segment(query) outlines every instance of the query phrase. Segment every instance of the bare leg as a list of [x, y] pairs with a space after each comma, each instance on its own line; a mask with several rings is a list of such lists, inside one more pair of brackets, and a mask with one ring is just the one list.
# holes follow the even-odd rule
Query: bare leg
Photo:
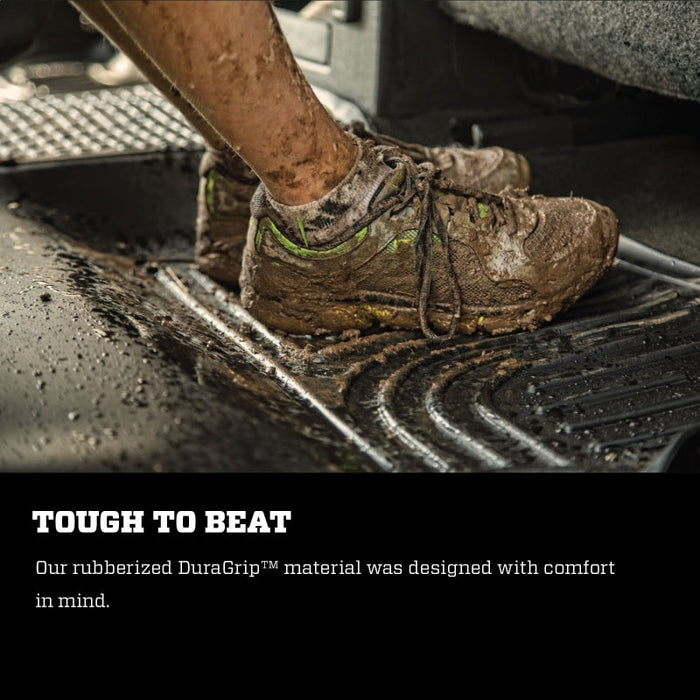
[[[99, 5], [113, 18], [111, 34], [117, 45], [126, 36], [125, 51], [150, 78], [154, 64], [211, 128], [204, 138], [213, 139], [216, 133], [249, 163], [261, 179], [272, 197], [283, 204], [303, 204], [320, 198], [342, 180], [352, 167], [356, 158], [355, 144], [329, 116], [314, 94], [297, 65], [280, 30], [268, 2], [173, 1], [148, 3], [119, 0]], [[100, 27], [100, 19], [90, 9], [93, 3], [77, 3]], [[151, 59], [144, 66], [143, 55]]]
[[74, 0], [73, 4], [138, 66], [140, 70], [154, 86], [158, 88], [182, 113], [192, 126], [196, 130], [202, 135], [211, 147], [217, 150], [223, 150], [227, 148], [225, 141], [190, 103], [182, 95], [157, 67], [108, 10], [105, 3], [94, 0]]

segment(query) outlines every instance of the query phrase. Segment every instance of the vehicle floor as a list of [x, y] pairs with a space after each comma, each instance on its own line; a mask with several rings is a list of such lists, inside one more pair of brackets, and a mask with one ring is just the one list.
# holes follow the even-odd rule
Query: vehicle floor
[[[64, 143], [27, 153], [33, 139], [31, 107], [14, 119], [17, 125], [0, 169], [0, 350], [0, 468], [12, 471], [597, 471], [614, 472], [680, 470], [695, 466], [700, 425], [700, 217], [698, 139], [687, 135], [667, 135], [602, 144], [526, 152], [533, 169], [533, 192], [591, 197], [612, 207], [619, 217], [623, 239], [614, 268], [596, 288], [558, 319], [537, 331], [497, 337], [475, 334], [435, 344], [412, 332], [372, 330], [353, 340], [284, 336], [262, 326], [241, 308], [236, 290], [217, 285], [191, 266], [200, 140], [164, 117], [141, 139], [123, 139], [119, 150], [90, 128], [71, 154]], [[41, 123], [70, 114], [64, 104], [52, 105], [60, 116], [41, 114]], [[112, 111], [119, 143], [121, 104]]]

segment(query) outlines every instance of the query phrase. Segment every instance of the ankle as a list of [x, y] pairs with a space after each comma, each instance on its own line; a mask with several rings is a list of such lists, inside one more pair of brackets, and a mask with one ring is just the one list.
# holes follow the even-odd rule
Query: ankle
[[337, 139], [318, 139], [318, 143], [328, 144], [322, 148], [315, 146], [311, 154], [291, 167], [285, 167], [269, 172], [261, 173], [261, 179], [270, 195], [275, 201], [285, 205], [294, 206], [306, 204], [319, 200], [344, 181], [357, 163], [360, 152], [357, 139], [338, 129]]
[[250, 207], [258, 218], [269, 213], [274, 221], [303, 247], [321, 247], [340, 242], [343, 236], [354, 233], [352, 225], [366, 214], [373, 198], [394, 170], [385, 164], [367, 143], [353, 137], [357, 150], [357, 155], [350, 169], [336, 185], [312, 201], [299, 204], [289, 204], [279, 201], [267, 187], [260, 188]]

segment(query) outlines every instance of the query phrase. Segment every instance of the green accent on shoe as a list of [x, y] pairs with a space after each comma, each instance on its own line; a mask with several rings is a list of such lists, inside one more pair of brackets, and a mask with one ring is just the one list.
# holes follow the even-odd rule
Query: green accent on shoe
[[399, 249], [399, 244], [408, 245], [415, 245], [418, 235], [418, 229], [408, 229], [403, 231], [397, 236], [389, 242], [382, 252], [393, 254], [397, 253]]
[[477, 205], [478, 213], [480, 218], [486, 218], [489, 216], [490, 212], [488, 205], [478, 202]]
[[327, 250], [318, 250], [306, 248], [299, 246], [284, 236], [269, 217], [264, 217], [260, 222], [255, 239], [255, 249], [259, 250], [262, 234], [265, 227], [269, 229], [280, 244], [289, 252], [298, 257], [308, 259], [322, 259], [345, 254], [351, 250], [364, 240], [369, 231], [369, 227], [367, 226], [357, 232], [349, 239], [335, 247]]
[[300, 233], [306, 249], [310, 248], [309, 247], [308, 241], [303, 223], [302, 219], [297, 214], [296, 218]]
[[214, 218], [225, 219], [229, 219], [232, 215], [228, 213], [223, 213], [216, 208], [216, 198], [215, 193], [218, 182], [222, 183], [224, 188], [228, 189], [228, 195], [232, 200], [231, 205], [235, 206], [239, 201], [230, 190], [230, 185], [231, 179], [215, 170], [207, 172], [205, 190], [205, 202], [207, 210], [210, 216]]
[[214, 203], [215, 171], [212, 170], [208, 173], [206, 178], [205, 195], [205, 199], [207, 210], [211, 216], [215, 214]]

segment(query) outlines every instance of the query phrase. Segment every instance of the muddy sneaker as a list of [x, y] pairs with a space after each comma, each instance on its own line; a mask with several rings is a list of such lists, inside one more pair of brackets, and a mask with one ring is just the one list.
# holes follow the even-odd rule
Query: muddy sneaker
[[[207, 150], [201, 162], [195, 253], [195, 262], [202, 271], [220, 282], [238, 284], [241, 257], [250, 215], [249, 202], [259, 182], [256, 176], [236, 154]], [[530, 171], [527, 161], [523, 156], [501, 148], [488, 148], [475, 150], [447, 147], [429, 147], [401, 142], [388, 136], [367, 131], [360, 122], [353, 122], [349, 128], [350, 132], [381, 145], [395, 146], [418, 163], [431, 161], [444, 175], [460, 184], [495, 193], [507, 187], [524, 188], [530, 184]]]
[[198, 207], [196, 228], [195, 261], [201, 271], [220, 282], [237, 283], [240, 272], [242, 251], [250, 218], [250, 201], [260, 181], [254, 172], [234, 152], [218, 151], [208, 148], [201, 161], [199, 171], [200, 178], [197, 202]]
[[[353, 171], [328, 195], [312, 204], [290, 207], [273, 202], [261, 184], [255, 195], [241, 278], [242, 300], [251, 313], [269, 326], [295, 334], [321, 334], [365, 329], [375, 326], [422, 330], [428, 338], [483, 330], [493, 334], [535, 328], [572, 304], [600, 278], [612, 262], [617, 242], [617, 222], [610, 209], [584, 199], [529, 197], [522, 191], [505, 191], [499, 196], [463, 187], [437, 176], [433, 164], [418, 165], [397, 150], [360, 141], [361, 154]], [[358, 197], [358, 185], [362, 179], [371, 183]]]

